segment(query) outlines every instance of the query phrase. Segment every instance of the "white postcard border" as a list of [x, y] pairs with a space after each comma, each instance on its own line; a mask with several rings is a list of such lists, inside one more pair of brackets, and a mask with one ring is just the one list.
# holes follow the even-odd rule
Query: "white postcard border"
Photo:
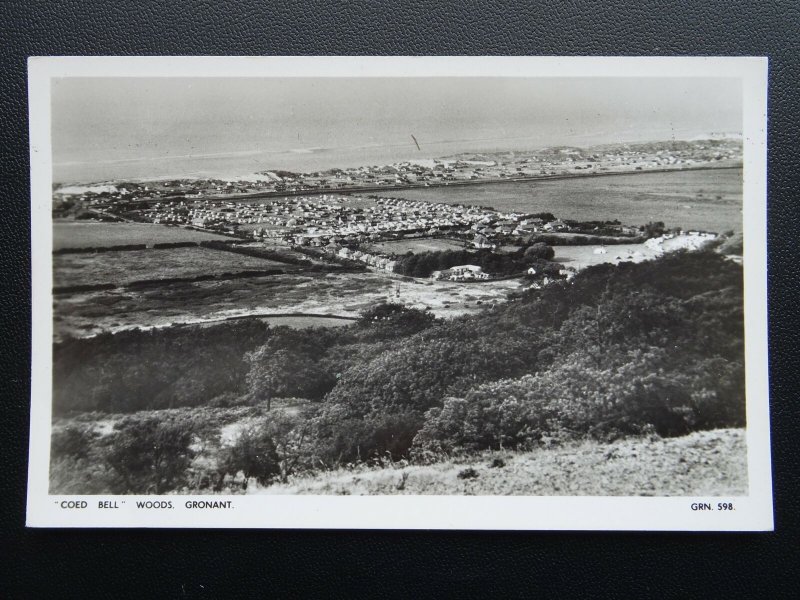
[[[31, 169], [32, 354], [31, 409], [27, 525], [33, 527], [295, 528], [402, 529], [466, 529], [760, 531], [773, 530], [768, 392], [766, 198], [767, 58], [741, 57], [36, 57], [28, 59]], [[743, 102], [744, 184], [743, 190], [747, 422], [749, 496], [736, 498], [696, 497], [645, 498], [641, 497], [410, 496], [111, 496], [65, 496], [48, 494], [52, 379], [52, 236], [51, 219], [52, 161], [50, 131], [50, 79], [56, 77], [115, 77], [648, 77], [734, 77], [742, 80]], [[186, 503], [201, 500], [231, 500], [230, 510], [187, 508]], [[696, 502], [732, 502], [735, 511], [695, 511], [690, 506]], [[152, 510], [136, 509], [136, 500], [171, 500], [174, 509]], [[98, 509], [99, 501], [116, 501], [120, 509]], [[69, 502], [86, 502], [86, 508], [69, 508]]]

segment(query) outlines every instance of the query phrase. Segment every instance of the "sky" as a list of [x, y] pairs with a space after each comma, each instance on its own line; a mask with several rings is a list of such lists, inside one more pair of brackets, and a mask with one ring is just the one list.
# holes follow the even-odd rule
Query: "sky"
[[68, 183], [187, 176], [239, 176], [270, 169], [306, 171], [440, 157], [460, 152], [533, 149], [554, 145], [585, 145], [616, 142], [690, 138], [710, 132], [742, 132], [741, 81], [719, 78], [293, 78], [102, 78], [55, 78], [52, 83], [52, 137], [54, 182]]

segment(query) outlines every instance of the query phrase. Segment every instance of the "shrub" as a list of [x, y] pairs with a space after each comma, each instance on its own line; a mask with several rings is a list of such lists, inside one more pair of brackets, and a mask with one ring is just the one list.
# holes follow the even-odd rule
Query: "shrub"
[[50, 462], [49, 485], [49, 493], [54, 494], [61, 494], [68, 495], [74, 494], [85, 495], [117, 493], [119, 490], [115, 473], [108, 468], [101, 460], [95, 460], [95, 457], [77, 458], [66, 456], [68, 457], [53, 457]]
[[275, 350], [268, 344], [246, 355], [250, 368], [246, 379], [252, 396], [259, 399], [264, 398], [269, 403], [272, 398], [293, 396], [319, 400], [334, 385], [334, 378], [313, 357], [294, 349], [286, 349], [282, 348]]
[[191, 423], [184, 419], [151, 415], [136, 417], [129, 417], [115, 425], [115, 431], [109, 438], [105, 455], [106, 462], [119, 476], [120, 482], [117, 486], [117, 493], [150, 493], [161, 494], [175, 489], [184, 483], [186, 471], [194, 454], [190, 446], [193, 439], [193, 428]]
[[368, 414], [372, 411], [411, 409], [421, 414], [431, 407], [441, 405], [442, 399], [449, 394], [458, 394], [474, 386], [476, 382], [497, 379], [517, 375], [530, 368], [537, 358], [532, 350], [538, 343], [518, 334], [520, 329], [518, 324], [514, 336], [499, 330], [476, 333], [476, 327], [454, 322], [442, 328], [424, 331], [361, 361], [357, 361], [342, 372], [337, 384], [327, 396], [328, 402], [346, 405], [361, 414]]
[[416, 411], [398, 408], [390, 411], [374, 411], [362, 417], [357, 413], [341, 405], [329, 405], [311, 421], [311, 432], [316, 445], [314, 452], [319, 460], [330, 466], [346, 463], [373, 460], [381, 463], [386, 458], [394, 460], [408, 456], [414, 438], [423, 422], [422, 415]]
[[260, 484], [267, 484], [272, 478], [280, 473], [280, 458], [270, 432], [261, 423], [243, 429], [232, 444], [221, 449], [218, 464], [218, 469], [221, 475], [228, 474], [234, 476], [241, 471], [245, 478], [245, 483], [251, 477], [255, 477]]
[[718, 246], [718, 252], [727, 255], [743, 255], [743, 236], [742, 232], [736, 233], [731, 232], [725, 239], [720, 239], [720, 242]]
[[579, 351], [562, 359], [558, 365], [543, 373], [481, 385], [461, 398], [447, 398], [442, 407], [434, 407], [425, 414], [425, 423], [414, 440], [414, 455], [447, 454], [460, 451], [472, 452], [487, 449], [526, 448], [552, 438], [560, 439], [592, 437], [606, 440], [626, 435], [653, 431], [663, 436], [683, 435], [693, 430], [744, 425], [745, 408], [741, 365], [732, 364], [722, 359], [689, 362], [657, 348], [627, 352], [618, 347], [608, 350], [613, 355], [599, 365], [593, 356]]
[[552, 247], [543, 242], [538, 242], [533, 244], [524, 251], [524, 259], [528, 262], [538, 259], [550, 260], [555, 256], [555, 252]]
[[410, 336], [431, 326], [435, 321], [435, 316], [428, 311], [406, 307], [402, 304], [390, 303], [386, 303], [373, 306], [363, 312], [359, 321], [359, 325], [362, 330], [367, 329], [369, 335], [362, 335], [363, 339], [387, 340]]
[[51, 436], [51, 457], [56, 458], [64, 458], [69, 457], [77, 459], [82, 459], [87, 457], [93, 444], [94, 439], [97, 437], [90, 426], [76, 424], [72, 424], [59, 429], [54, 429]]
[[472, 479], [480, 477], [478, 473], [473, 467], [469, 467], [462, 470], [458, 473], [457, 477], [460, 479]]
[[[481, 393], [488, 391], [482, 388], [477, 392], [470, 394], [468, 398], [447, 398], [441, 408], [433, 408], [425, 414], [425, 423], [413, 441], [415, 458], [430, 455], [449, 455], [462, 452], [475, 452], [487, 449], [526, 448], [535, 445], [550, 428], [542, 425], [542, 413], [537, 414], [537, 407], [533, 402], [525, 403], [504, 396], [510, 382], [502, 383], [498, 387], [489, 391], [490, 397], [482, 397]], [[520, 383], [524, 386], [529, 378], [525, 377]]]

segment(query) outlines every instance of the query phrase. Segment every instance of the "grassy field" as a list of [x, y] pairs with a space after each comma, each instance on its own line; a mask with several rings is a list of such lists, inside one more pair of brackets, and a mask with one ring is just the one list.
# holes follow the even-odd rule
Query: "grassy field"
[[209, 240], [222, 240], [230, 238], [212, 233], [177, 227], [168, 227], [164, 225], [145, 223], [102, 223], [56, 220], [53, 224], [53, 249], [96, 247], [103, 247], [119, 245], [185, 242], [197, 242]]
[[222, 251], [198, 247], [196, 248], [177, 248], [161, 250], [114, 251], [95, 254], [66, 254], [53, 256], [54, 284], [58, 286], [84, 285], [105, 283], [124, 284], [134, 281], [197, 276], [201, 275], [238, 272], [245, 270], [263, 270], [287, 267], [284, 263]]
[[375, 243], [370, 245], [367, 250], [368, 252], [386, 254], [404, 254], [410, 251], [414, 253], [428, 252], [448, 250], [458, 250], [463, 249], [463, 244], [449, 239], [425, 238], [420, 239], [408, 239]]
[[654, 258], [660, 254], [642, 244], [622, 244], [605, 246], [606, 254], [595, 254], [594, 250], [601, 246], [554, 246], [555, 254], [554, 260], [568, 266], [579, 270], [599, 264], [617, 264], [624, 261], [640, 262], [644, 260]]
[[548, 211], [563, 219], [590, 220], [604, 220], [617, 219], [628, 225], [641, 225], [651, 221], [662, 221], [668, 226], [722, 232], [730, 229], [742, 231], [742, 169], [712, 169], [705, 170], [626, 174], [547, 181], [492, 183], [479, 185], [419, 188], [393, 192], [393, 195], [411, 200], [489, 206], [501, 211], [530, 213]]
[[740, 428], [697, 432], [680, 438], [633, 438], [607, 444], [589, 441], [529, 452], [493, 452], [459, 460], [453, 460], [426, 466], [399, 464], [384, 469], [363, 467], [327, 472], [312, 476], [298, 476], [286, 483], [265, 487], [251, 486], [250, 493], [281, 494], [386, 495], [390, 494], [435, 495], [624, 496], [717, 496], [747, 494], [746, 448], [745, 431]]
[[[603, 246], [599, 245], [579, 246], [554, 246], [555, 254], [554, 260], [579, 270], [599, 264], [618, 264], [622, 262], [640, 262], [656, 258], [664, 253], [694, 246], [703, 246], [709, 240], [693, 235], [685, 235], [666, 240], [659, 248], [650, 247], [645, 244], [623, 244]], [[594, 249], [603, 248], [605, 253], [596, 254]]]
[[339, 327], [353, 324], [353, 320], [336, 318], [321, 316], [317, 317], [313, 316], [280, 316], [276, 317], [269, 317], [262, 319], [272, 327], [285, 326], [297, 329], [303, 329], [315, 327]]

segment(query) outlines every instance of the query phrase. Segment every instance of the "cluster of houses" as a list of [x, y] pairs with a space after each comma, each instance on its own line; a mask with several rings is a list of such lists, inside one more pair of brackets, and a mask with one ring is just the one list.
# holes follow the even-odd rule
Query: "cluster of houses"
[[327, 248], [327, 251], [334, 253], [341, 258], [361, 262], [371, 267], [393, 273], [396, 261], [382, 255], [371, 254], [357, 250], [352, 250], [346, 247], [339, 247], [334, 244]]
[[[324, 249], [336, 253], [343, 246], [356, 247], [360, 244], [385, 240], [446, 234], [462, 236], [474, 249], [495, 249], [510, 237], [523, 239], [541, 233], [573, 233], [578, 225], [555, 218], [548, 219], [514, 212], [504, 213], [482, 207], [420, 201], [374, 196], [367, 198], [330, 194], [315, 196], [298, 196], [257, 203], [202, 199], [159, 202], [140, 211], [141, 217], [154, 223], [189, 226], [277, 244]], [[639, 229], [615, 224], [620, 235], [637, 234]], [[365, 263], [368, 259], [360, 257], [355, 259]]]
[[471, 281], [488, 280], [490, 277], [488, 273], [484, 272], [480, 266], [472, 265], [461, 265], [452, 267], [446, 270], [439, 270], [435, 271], [431, 274], [430, 278], [434, 280]]
[[490, 240], [493, 238], [507, 236], [522, 236], [545, 232], [560, 232], [565, 231], [570, 227], [560, 219], [547, 222], [540, 218], [528, 218], [520, 214], [513, 213], [504, 215], [496, 215], [495, 219], [487, 218], [473, 224], [470, 228], [475, 234], [472, 245], [477, 248], [492, 248], [495, 244]]
[[176, 202], [159, 202], [141, 211], [142, 218], [155, 223], [180, 225], [244, 235], [257, 240], [278, 239], [297, 246], [324, 247], [331, 243], [352, 245], [362, 242], [416, 235], [435, 235], [444, 232], [471, 232], [474, 236], [473, 245], [478, 248], [490, 248], [495, 245], [489, 239], [498, 235], [532, 233], [538, 231], [559, 231], [567, 227], [560, 219], [547, 223], [539, 219], [528, 219], [517, 213], [501, 213], [487, 208], [391, 198], [366, 199], [323, 194], [315, 197], [300, 196], [259, 203], [249, 203], [213, 200], [183, 200]]

